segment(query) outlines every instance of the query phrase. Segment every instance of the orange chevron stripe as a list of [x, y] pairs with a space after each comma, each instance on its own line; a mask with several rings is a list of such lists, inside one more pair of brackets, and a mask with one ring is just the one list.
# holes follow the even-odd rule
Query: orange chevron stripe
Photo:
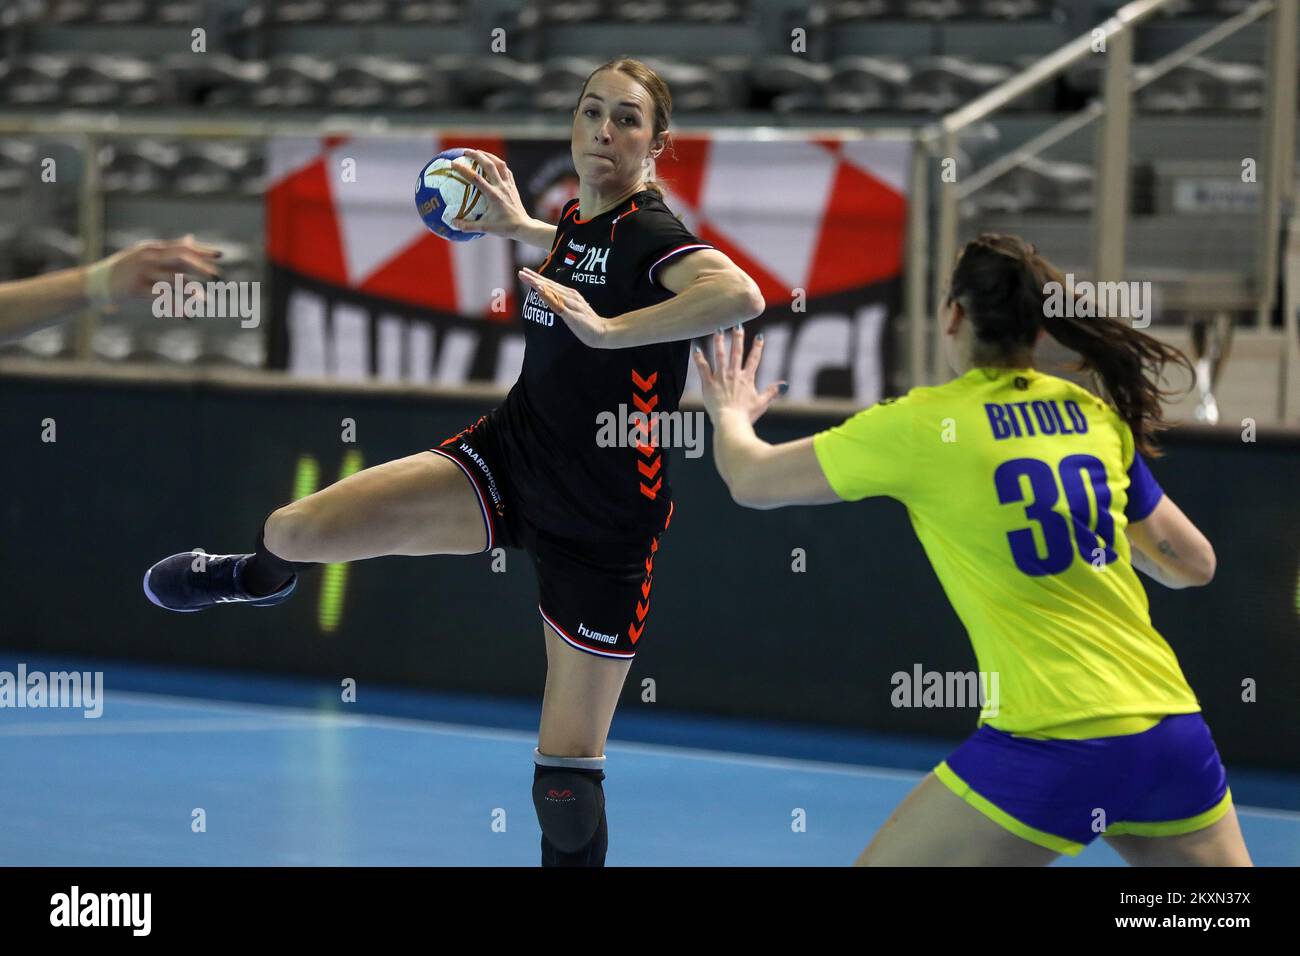
[[644, 482], [640, 483], [640, 490], [643, 495], [653, 500], [657, 495], [662, 483], [662, 478], [659, 478], [653, 485], [648, 487]]
[[634, 394], [633, 401], [637, 408], [641, 411], [648, 414], [652, 411], [659, 401], [659, 395], [653, 395], [650, 401], [646, 402], [638, 396]]
[[661, 458], [656, 458], [652, 466], [647, 467], [646, 463], [638, 461], [637, 464], [639, 470], [643, 476], [649, 479], [654, 478], [661, 465]]
[[656, 453], [656, 446], [652, 444], [646, 444], [639, 442], [638, 443], [635, 448], [642, 454], [648, 456]]
[[641, 590], [643, 597], [648, 599], [649, 593], [652, 585], [650, 579], [645, 579], [641, 586]]
[[637, 607], [637, 617], [638, 621], [643, 622], [648, 611], [648, 603], [638, 602]]
[[657, 380], [658, 372], [654, 372], [647, 378], [642, 378], [635, 370], [631, 370], [631, 375], [633, 383], [641, 390], [646, 391], [653, 387]]
[[642, 623], [640, 627], [630, 624], [628, 629], [628, 633], [632, 643], [635, 645], [641, 636], [644, 629], [644, 623]]
[[651, 552], [652, 554], [657, 552], [659, 545], [657, 538], [652, 540]]

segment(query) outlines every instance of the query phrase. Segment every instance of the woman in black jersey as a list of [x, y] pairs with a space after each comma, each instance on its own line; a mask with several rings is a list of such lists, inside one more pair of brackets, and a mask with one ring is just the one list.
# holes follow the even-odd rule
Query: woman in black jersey
[[670, 212], [653, 180], [653, 160], [665, 148], [672, 101], [664, 81], [640, 61], [620, 57], [599, 67], [585, 82], [573, 120], [570, 151], [580, 182], [579, 197], [566, 204], [557, 226], [527, 216], [506, 162], [486, 152], [468, 150], [484, 171], [470, 174], [490, 203], [483, 220], [458, 226], [526, 242], [550, 252], [538, 271], [520, 270], [529, 292], [521, 310], [527, 348], [520, 377], [502, 404], [432, 449], [370, 468], [272, 512], [263, 523], [254, 554], [209, 556], [203, 564], [187, 551], [156, 563], [145, 575], [144, 590], [155, 605], [191, 612], [220, 603], [278, 604], [293, 594], [298, 572], [313, 565], [391, 555], [471, 554], [503, 546], [527, 549], [537, 570], [548, 667], [532, 790], [542, 832], [542, 865], [603, 865], [608, 840], [602, 788], [605, 740], [630, 661], [645, 637], [655, 560], [672, 512], [667, 460], [652, 428], [614, 442], [599, 421], [675, 411], [686, 381], [690, 338], [760, 315], [765, 305], [756, 284], [721, 253], [692, 235]]

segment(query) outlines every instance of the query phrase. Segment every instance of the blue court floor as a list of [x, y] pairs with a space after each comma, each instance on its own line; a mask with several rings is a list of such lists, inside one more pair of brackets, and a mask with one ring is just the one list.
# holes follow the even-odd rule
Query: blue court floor
[[[530, 796], [536, 708], [521, 704], [392, 692], [385, 714], [313, 708], [321, 686], [130, 667], [114, 663], [100, 719], [67, 709], [0, 708], [0, 865], [537, 865], [539, 834]], [[923, 773], [861, 764], [863, 752], [924, 767], [948, 745], [862, 744], [836, 732], [790, 731], [785, 746], [820, 756], [817, 760], [753, 753], [756, 728], [742, 724], [674, 717], [658, 721], [617, 720], [606, 755], [611, 865], [847, 865]], [[1300, 811], [1250, 806], [1229, 768], [1245, 837], [1257, 865], [1300, 865]], [[1056, 865], [1120, 865], [1119, 857], [1099, 840], [1079, 857]], [[1262, 777], [1244, 789], [1257, 795], [1290, 792], [1295, 779]], [[650, 737], [707, 740], [709, 750], [644, 741]], [[218, 700], [189, 696], [198, 686], [220, 688]], [[167, 694], [115, 689], [122, 685], [170, 690]], [[264, 703], [269, 687], [289, 706]], [[202, 811], [203, 832], [195, 832], [196, 811]], [[435, 711], [456, 721], [426, 719]], [[717, 749], [730, 739], [737, 750]], [[422, 709], [422, 718], [399, 714]]]

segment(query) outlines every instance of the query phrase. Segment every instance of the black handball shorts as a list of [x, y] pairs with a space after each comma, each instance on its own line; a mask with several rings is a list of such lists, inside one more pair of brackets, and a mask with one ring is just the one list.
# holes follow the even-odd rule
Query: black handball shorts
[[429, 450], [456, 463], [469, 480], [479, 500], [487, 533], [487, 552], [499, 547], [523, 549], [531, 555], [539, 583], [539, 610], [546, 624], [566, 643], [579, 650], [606, 658], [633, 659], [647, 627], [654, 565], [663, 533], [672, 519], [671, 505], [662, 530], [638, 540], [599, 542], [572, 540], [535, 526], [519, 506], [519, 496], [513, 493], [495, 410]]

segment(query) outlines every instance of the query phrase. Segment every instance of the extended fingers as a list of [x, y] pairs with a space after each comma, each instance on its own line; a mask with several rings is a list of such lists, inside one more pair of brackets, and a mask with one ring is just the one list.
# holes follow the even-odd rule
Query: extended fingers
[[719, 376], [725, 375], [729, 368], [724, 332], [722, 329], [718, 329], [713, 336], [714, 361], [713, 366]]
[[566, 306], [568, 287], [557, 284], [526, 267], [519, 271], [520, 278], [538, 291], [553, 311], [562, 312]]
[[220, 270], [206, 257], [201, 256], [182, 250], [178, 250], [169, 254], [165, 254], [154, 264], [154, 268], [165, 268], [177, 272], [182, 272], [188, 275], [215, 277], [220, 276]]
[[508, 167], [503, 159], [485, 151], [466, 149], [465, 155], [477, 161], [484, 169], [488, 181], [495, 185], [503, 182], [507, 179]]
[[732, 346], [730, 360], [730, 368], [733, 373], [739, 374], [742, 369], [742, 360], [744, 353], [744, 334], [743, 327], [738, 323], [731, 331]]
[[706, 356], [702, 348], [696, 347], [693, 350], [693, 360], [695, 364], [702, 383], [707, 386], [712, 385], [713, 381], [713, 374]]
[[491, 180], [478, 171], [471, 167], [462, 165], [462, 169], [467, 177], [483, 192], [494, 199], [500, 200], [499, 184]]

